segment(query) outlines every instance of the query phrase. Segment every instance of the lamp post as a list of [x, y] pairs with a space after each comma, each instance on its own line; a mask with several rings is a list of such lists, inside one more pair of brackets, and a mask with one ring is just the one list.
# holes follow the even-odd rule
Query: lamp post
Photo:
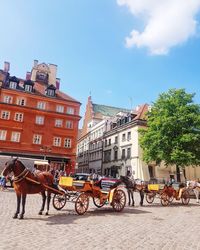
[[41, 146], [40, 151], [44, 152], [44, 160], [46, 160], [46, 153], [51, 152], [52, 151], [51, 147], [45, 146]]

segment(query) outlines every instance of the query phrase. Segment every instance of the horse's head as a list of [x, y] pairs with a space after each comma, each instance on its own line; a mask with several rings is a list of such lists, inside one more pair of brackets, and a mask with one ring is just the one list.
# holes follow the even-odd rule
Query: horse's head
[[15, 166], [17, 162], [17, 158], [16, 158], [14, 159], [13, 159], [7, 162], [6, 163], [2, 173], [3, 176], [6, 176], [10, 174], [10, 173], [15, 171]]

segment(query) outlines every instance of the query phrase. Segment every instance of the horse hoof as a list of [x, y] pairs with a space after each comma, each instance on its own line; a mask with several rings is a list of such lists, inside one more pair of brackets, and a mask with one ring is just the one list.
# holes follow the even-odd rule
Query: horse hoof
[[48, 211], [47, 213], [46, 211], [45, 215], [49, 215]]
[[42, 215], [42, 211], [41, 211], [37, 214]]
[[19, 217], [20, 221], [22, 219], [24, 219], [24, 217], [25, 216], [21, 215]]
[[18, 217], [17, 214], [13, 214], [15, 215], [11, 218], [16, 219]]
[[143, 203], [140, 203], [140, 206], [143, 206]]
[[132, 206], [135, 206], [133, 203]]

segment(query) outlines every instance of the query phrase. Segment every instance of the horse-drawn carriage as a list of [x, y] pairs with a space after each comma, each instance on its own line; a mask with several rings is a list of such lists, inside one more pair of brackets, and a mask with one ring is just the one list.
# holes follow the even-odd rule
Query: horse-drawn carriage
[[61, 177], [59, 183], [61, 189], [62, 194], [58, 193], [55, 193], [53, 199], [53, 205], [55, 209], [59, 210], [63, 208], [68, 201], [75, 203], [75, 211], [80, 215], [84, 214], [87, 210], [89, 206], [89, 201], [91, 197], [95, 206], [99, 208], [109, 203], [113, 207], [114, 211], [121, 212], [125, 206], [126, 202], [126, 196], [123, 190], [119, 189], [115, 187], [115, 182], [110, 182], [111, 184], [109, 188], [103, 189], [101, 183], [107, 180], [103, 179], [98, 182], [90, 181], [91, 180], [83, 181], [77, 181], [70, 177]]
[[174, 198], [176, 200], [181, 200], [183, 205], [188, 205], [190, 200], [190, 195], [188, 189], [182, 185], [178, 184], [167, 185], [163, 184], [149, 184], [148, 186], [148, 190], [146, 194], [146, 201], [149, 203], [153, 203], [153, 202], [155, 198], [159, 198], [161, 202], [162, 205], [165, 206], [169, 205], [173, 202]]
[[[59, 210], [63, 208], [67, 201], [75, 202], [75, 208], [76, 212], [80, 215], [84, 214], [88, 209], [90, 197], [92, 198], [94, 203], [97, 207], [101, 207], [107, 203], [110, 203], [114, 210], [118, 212], [122, 211], [126, 203], [126, 196], [123, 190], [118, 188], [117, 182], [109, 186], [106, 190], [101, 187], [101, 182], [85, 181], [74, 181], [72, 177], [62, 177], [58, 186], [53, 183], [54, 181], [52, 174], [48, 172], [40, 172], [33, 173], [23, 165], [23, 163], [17, 159], [13, 159], [7, 162], [2, 174], [5, 176], [12, 172], [14, 173], [14, 187], [17, 197], [17, 209], [13, 217], [13, 218], [17, 218], [19, 214], [19, 219], [23, 219], [25, 211], [26, 195], [29, 194], [41, 193], [42, 197], [42, 206], [39, 212], [40, 215], [44, 210], [45, 202], [47, 197], [47, 210], [46, 215], [48, 215], [49, 209], [49, 205], [51, 197], [51, 193], [54, 193], [53, 202], [54, 207]], [[20, 214], [20, 209], [21, 199], [22, 201], [22, 210]], [[45, 195], [47, 190], [47, 196]]]

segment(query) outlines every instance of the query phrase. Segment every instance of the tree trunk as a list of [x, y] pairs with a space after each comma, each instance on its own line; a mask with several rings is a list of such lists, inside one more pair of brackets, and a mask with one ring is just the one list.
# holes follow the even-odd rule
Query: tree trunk
[[177, 178], [177, 182], [180, 182], [181, 181], [180, 176], [180, 170], [179, 166], [176, 165], [176, 170]]

